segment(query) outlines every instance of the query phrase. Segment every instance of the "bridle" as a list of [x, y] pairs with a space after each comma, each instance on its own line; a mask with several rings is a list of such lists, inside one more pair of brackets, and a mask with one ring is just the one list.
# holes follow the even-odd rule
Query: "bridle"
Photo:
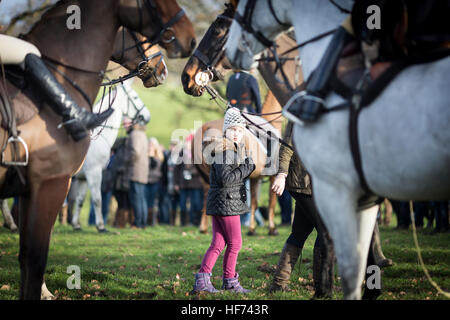
[[[216, 66], [223, 57], [225, 52], [225, 45], [228, 39], [229, 32], [229, 28], [226, 28], [226, 33], [219, 41], [215, 47], [216, 49], [213, 54], [211, 58], [206, 55], [199, 50], [200, 45], [194, 52], [193, 56], [197, 58], [206, 68], [204, 72], [208, 73], [211, 81], [215, 77], [220, 80], [223, 80], [223, 76], [216, 68]], [[233, 18], [227, 16], [223, 14], [217, 16], [215, 23], [219, 20], [223, 20], [227, 22], [231, 25]]]
[[149, 14], [153, 21], [151, 22], [156, 21], [157, 26], [160, 30], [154, 34], [154, 35], [148, 38], [148, 41], [155, 44], [161, 42], [167, 44], [177, 40], [174, 33], [172, 26], [178, 22], [185, 14], [184, 10], [182, 8], [166, 23], [163, 22], [158, 13], [157, 15], [158, 10], [154, 0], [140, 0], [136, 0], [139, 10], [139, 30], [142, 31], [143, 27], [143, 18], [142, 1], [143, 1], [146, 8]]
[[[128, 29], [127, 30], [128, 32], [133, 39], [135, 43], [135, 45], [125, 49], [123, 49], [122, 54], [127, 50], [133, 48], [137, 47], [138, 52], [143, 60], [139, 63], [137, 69], [133, 72], [129, 74], [134, 74], [130, 77], [137, 75], [144, 82], [151, 78], [158, 82], [160, 81], [157, 76], [157, 72], [163, 60], [161, 51], [156, 52], [150, 55], [151, 56], [146, 56], [146, 51], [155, 45], [151, 43], [148, 48], [144, 50], [141, 45], [149, 41], [139, 41], [138, 37], [137, 37], [136, 33]], [[154, 68], [149, 68], [148, 64], [151, 60], [160, 56], [160, 58]], [[122, 31], [124, 32], [125, 27]]]
[[[276, 45], [275, 41], [269, 39], [260, 31], [255, 30], [252, 25], [253, 14], [257, 0], [249, 0], [246, 4], [243, 16], [241, 16], [239, 12], [236, 11], [235, 15], [235, 19], [245, 31], [253, 35], [262, 45], [270, 50], [272, 54], [273, 58], [272, 59], [277, 63], [277, 67], [280, 71], [285, 83], [289, 90], [294, 91], [294, 89], [291, 85], [286, 74], [283, 69], [281, 60], [276, 50]], [[285, 23], [280, 20], [276, 14], [273, 5], [272, 0], [267, 0], [269, 8], [271, 12], [272, 16], [278, 24], [286, 28], [290, 27], [290, 24]], [[240, 45], [248, 48], [248, 44], [244, 43]], [[243, 36], [242, 41], [247, 42]]]
[[[242, 17], [239, 12], [236, 11], [235, 15], [235, 19], [241, 26], [244, 30], [251, 34], [262, 44], [266, 47], [271, 47], [275, 45], [275, 43], [273, 40], [269, 40], [262, 32], [258, 31], [253, 28], [252, 23], [253, 14], [257, 0], [250, 0], [246, 3], [245, 10]], [[273, 17], [279, 25], [286, 27], [290, 27], [290, 24], [284, 23], [278, 18], [276, 14], [271, 0], [267, 0], [269, 8]]]
[[[137, 0], [139, 15], [139, 30], [142, 31], [143, 25], [143, 10], [141, 1], [144, 1], [145, 4], [152, 21], [156, 21], [159, 31], [145, 41], [139, 41], [132, 30], [130, 33], [135, 40], [135, 45], [128, 48], [123, 48], [122, 55], [127, 50], [137, 47], [144, 60], [139, 65], [137, 70], [131, 72], [126, 76], [101, 84], [101, 86], [110, 86], [122, 82], [135, 76], [139, 75], [147, 79], [151, 77], [156, 77], [156, 72], [158, 65], [154, 70], [154, 72], [150, 72], [150, 68], [147, 67], [148, 61], [161, 55], [161, 52], [156, 53], [148, 57], [146, 57], [141, 45], [145, 43], [151, 43], [152, 46], [161, 43], [159, 42], [168, 43], [173, 42], [176, 38], [173, 32], [172, 26], [180, 20], [185, 14], [184, 10], [182, 9], [173, 17], [168, 22], [164, 24], [159, 14], [154, 0]], [[43, 55], [42, 57], [46, 60], [53, 63], [75, 71], [91, 74], [100, 78], [104, 78], [107, 70], [93, 71], [73, 66], [66, 64], [47, 56]], [[75, 89], [79, 92], [92, 109], [92, 104], [88, 96], [80, 86], [52, 64], [46, 64], [51, 68], [58, 73]], [[166, 40], [165, 35], [168, 31], [171, 37]], [[124, 37], [124, 29], [123, 31], [123, 39]], [[161, 58], [159, 63], [161, 63], [162, 59]]]
[[[278, 54], [275, 48], [276, 45], [274, 41], [270, 40], [259, 31], [256, 31], [252, 26], [253, 13], [257, 0], [249, 0], [246, 5], [243, 17], [236, 11], [235, 19], [245, 31], [251, 34], [262, 44], [271, 51], [272, 57], [259, 58], [258, 61], [275, 61], [277, 66], [277, 71], [279, 69], [286, 86], [291, 92], [296, 90], [292, 87], [284, 71], [283, 64], [287, 59], [282, 57], [289, 53], [302, 47], [308, 44], [319, 40], [330, 35], [336, 31], [336, 28], [325, 32], [318, 35], [299, 44], [280, 54]], [[287, 28], [291, 26], [290, 24], [282, 22], [277, 16], [273, 6], [272, 0], [267, 0], [269, 8], [273, 17], [279, 25]], [[348, 13], [349, 11], [338, 4], [333, 0], [329, 0], [337, 9], [344, 13]], [[245, 42], [245, 37], [243, 37], [243, 41]], [[246, 46], [246, 42], [242, 45]]]

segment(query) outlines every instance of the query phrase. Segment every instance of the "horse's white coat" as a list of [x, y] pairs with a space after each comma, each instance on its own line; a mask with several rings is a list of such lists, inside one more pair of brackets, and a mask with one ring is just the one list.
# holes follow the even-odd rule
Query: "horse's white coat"
[[[116, 139], [121, 123], [122, 116], [126, 116], [131, 119], [135, 118], [141, 115], [145, 118], [150, 119], [150, 113], [135, 91], [131, 87], [132, 78], [117, 87], [117, 95], [112, 94], [111, 99], [115, 99], [112, 106], [115, 110], [105, 123], [105, 127], [100, 126], [94, 130], [92, 136], [94, 137], [90, 144], [84, 164], [80, 171], [76, 176], [76, 182], [73, 183], [71, 193], [75, 195], [75, 202], [72, 221], [73, 228], [80, 228], [79, 216], [82, 204], [85, 198], [87, 186], [91, 192], [91, 197], [94, 205], [96, 220], [96, 225], [98, 229], [104, 229], [104, 223], [101, 211], [101, 192], [102, 170], [107, 166], [110, 156], [111, 149]], [[94, 106], [93, 111], [98, 112], [108, 106], [109, 96], [105, 95], [102, 108], [100, 101]]]
[[[450, 57], [436, 62], [412, 66], [402, 71], [373, 103], [361, 112], [358, 128], [363, 170], [369, 186], [377, 195], [404, 200], [441, 200], [450, 198], [450, 94], [448, 87], [450, 68]], [[363, 192], [351, 155], [348, 128], [349, 116], [347, 110], [332, 113], [322, 116], [317, 123], [302, 126], [296, 125], [294, 129], [294, 145], [313, 180], [313, 191], [320, 214], [333, 239], [344, 291], [345, 299], [359, 299], [361, 295], [360, 289], [364, 275], [368, 249], [376, 217], [377, 207], [373, 207], [362, 212], [357, 212], [357, 201]], [[278, 16], [294, 26], [298, 43], [339, 26], [346, 16], [327, 0], [301, 1], [272, 0]], [[242, 29], [233, 21], [226, 53], [231, 63], [240, 68], [247, 68], [253, 61], [251, 54], [259, 53], [264, 48], [253, 36], [243, 33], [249, 48], [242, 49]], [[270, 18], [271, 14], [265, 1], [258, 1], [254, 12], [253, 27], [272, 39], [284, 29]], [[304, 76], [305, 80], [317, 66], [330, 40], [330, 36], [300, 49]], [[332, 105], [341, 99], [336, 94], [330, 94], [327, 98], [327, 104]], [[240, 0], [238, 10], [242, 15], [246, 1]], [[341, 1], [345, 8], [350, 8], [353, 1], [347, 0], [348, 5]]]

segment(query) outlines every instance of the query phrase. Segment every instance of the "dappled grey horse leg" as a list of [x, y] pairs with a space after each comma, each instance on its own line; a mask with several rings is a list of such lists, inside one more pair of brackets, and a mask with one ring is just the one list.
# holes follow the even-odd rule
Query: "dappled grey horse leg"
[[1, 202], [1, 206], [3, 214], [5, 221], [6, 227], [10, 229], [12, 232], [16, 232], [18, 229], [17, 225], [16, 225], [12, 216], [9, 208], [7, 199], [2, 199]]
[[73, 190], [75, 193], [75, 200], [73, 210], [73, 215], [71, 224], [75, 230], [80, 229], [81, 229], [80, 220], [79, 222], [81, 209], [82, 208], [85, 198], [87, 190], [87, 181], [78, 179], [77, 186], [77, 190]]
[[87, 173], [87, 183], [89, 187], [91, 193], [91, 197], [94, 207], [95, 214], [95, 218], [97, 229], [101, 230], [105, 228], [105, 223], [103, 219], [102, 210], [101, 185], [102, 173], [100, 170], [99, 175], [97, 171], [96, 173], [91, 172]]
[[318, 179], [314, 180], [313, 189], [316, 204], [321, 217], [333, 240], [345, 299], [361, 299], [361, 287], [364, 277], [368, 251], [377, 212], [377, 206], [366, 210], [363, 212], [357, 212], [356, 206], [357, 200], [353, 193], [341, 186], [323, 182]]

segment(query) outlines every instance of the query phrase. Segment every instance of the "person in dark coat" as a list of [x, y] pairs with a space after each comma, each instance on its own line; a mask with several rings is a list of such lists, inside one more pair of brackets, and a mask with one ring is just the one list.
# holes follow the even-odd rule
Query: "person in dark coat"
[[259, 87], [256, 78], [252, 76], [249, 72], [239, 70], [234, 73], [229, 79], [227, 84], [226, 95], [227, 99], [233, 107], [250, 112], [257, 113], [261, 113], [262, 107]]
[[186, 140], [185, 146], [180, 155], [183, 160], [180, 164], [176, 165], [174, 171], [174, 187], [176, 192], [179, 192], [180, 198], [180, 211], [181, 225], [184, 226], [188, 224], [187, 220], [188, 220], [187, 216], [188, 212], [187, 205], [188, 200], [190, 204], [189, 213], [189, 223], [192, 225], [199, 226], [203, 207], [204, 192], [203, 194], [203, 183], [199, 172], [193, 163], [191, 148], [191, 143], [193, 135], [189, 135]]
[[115, 155], [115, 158], [111, 168], [113, 175], [114, 184], [113, 185], [113, 195], [117, 202], [117, 210], [114, 221], [114, 227], [120, 228], [124, 228], [128, 222], [131, 226], [134, 219], [131, 209], [131, 204], [129, 198], [129, 166], [126, 164], [129, 162], [128, 158], [130, 155], [127, 151], [127, 141], [128, 137], [122, 137], [117, 139], [112, 149]]
[[227, 246], [223, 261], [223, 282], [222, 289], [240, 293], [248, 293], [249, 291], [241, 286], [238, 279], [239, 276], [235, 269], [238, 255], [242, 245], [240, 215], [249, 211], [246, 195], [245, 181], [256, 168], [251, 157], [246, 156], [246, 151], [244, 146], [240, 144], [244, 134], [245, 121], [237, 108], [229, 108], [225, 114], [224, 123], [224, 137], [213, 142], [213, 147], [207, 149], [212, 151], [211, 154], [204, 151], [211, 165], [210, 174], [210, 187], [207, 197], [206, 215], [212, 215], [212, 232], [213, 236], [211, 244], [204, 256], [200, 269], [195, 276], [194, 293], [205, 291], [211, 293], [218, 292], [211, 282], [212, 270], [220, 253]]

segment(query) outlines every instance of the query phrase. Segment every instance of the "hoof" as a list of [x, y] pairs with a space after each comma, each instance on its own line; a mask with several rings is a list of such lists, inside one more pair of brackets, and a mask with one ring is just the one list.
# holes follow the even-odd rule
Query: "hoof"
[[256, 235], [256, 231], [254, 230], [249, 230], [247, 234], [249, 236], [255, 236]]
[[270, 229], [268, 235], [273, 236], [277, 236], [279, 235], [279, 231], [278, 233], [277, 229], [273, 228], [274, 229]]
[[82, 231], [82, 228], [80, 227], [73, 227], [73, 231]]
[[381, 268], [389, 267], [393, 265], [393, 263], [392, 259], [384, 259], [382, 260], [378, 262], [377, 261], [377, 265]]
[[209, 231], [205, 230], [200, 229], [199, 232], [202, 234], [207, 234], [207, 232]]
[[98, 229], [97, 227], [98, 232], [101, 233], [110, 233], [110, 231], [105, 228], [101, 229]]

